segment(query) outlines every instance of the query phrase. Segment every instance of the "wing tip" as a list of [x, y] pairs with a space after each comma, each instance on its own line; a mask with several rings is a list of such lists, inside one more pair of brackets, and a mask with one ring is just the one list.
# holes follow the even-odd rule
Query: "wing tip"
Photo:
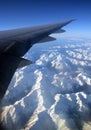
[[63, 27], [64, 26], [76, 20], [77, 19], [70, 19], [72, 20], [68, 20], [63, 22], [64, 23]]
[[66, 20], [69, 22], [75, 21], [77, 19], [69, 19], [71, 20]]

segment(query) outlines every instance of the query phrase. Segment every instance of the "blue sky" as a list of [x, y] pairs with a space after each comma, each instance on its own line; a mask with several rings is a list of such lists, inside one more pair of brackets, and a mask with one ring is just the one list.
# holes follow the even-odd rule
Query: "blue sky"
[[58, 22], [64, 20], [62, 21], [69, 19], [77, 19], [77, 20], [66, 27], [64, 28], [67, 30], [68, 34], [86, 36], [91, 36], [91, 0], [0, 0], [0, 30], [23, 27], [29, 26], [33, 26], [50, 23]]

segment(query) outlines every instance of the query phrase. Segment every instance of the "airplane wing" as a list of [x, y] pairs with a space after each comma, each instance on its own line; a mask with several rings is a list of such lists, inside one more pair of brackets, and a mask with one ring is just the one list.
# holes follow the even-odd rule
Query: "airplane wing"
[[0, 98], [2, 99], [6, 91], [14, 73], [18, 67], [22, 67], [26, 65], [29, 65], [31, 62], [27, 60], [22, 58], [22, 56], [24, 56], [27, 51], [31, 48], [33, 44], [38, 43], [52, 41], [56, 39], [50, 36], [49, 35], [53, 33], [61, 33], [65, 31], [61, 29], [61, 28], [66, 25], [73, 21], [74, 20], [70, 20], [68, 21], [53, 24], [43, 25], [45, 26], [32, 27], [16, 29], [12, 30], [0, 31]]

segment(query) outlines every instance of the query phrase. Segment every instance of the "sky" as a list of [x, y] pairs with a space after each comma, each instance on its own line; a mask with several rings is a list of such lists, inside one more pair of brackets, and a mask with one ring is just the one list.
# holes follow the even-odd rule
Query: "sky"
[[16, 28], [32, 26], [41, 25], [45, 24], [58, 22], [71, 19], [76, 19], [76, 21], [75, 21], [63, 29], [65, 29], [67, 30], [67, 34], [82, 36], [91, 36], [91, 0], [0, 0], [0, 30], [4, 30]]

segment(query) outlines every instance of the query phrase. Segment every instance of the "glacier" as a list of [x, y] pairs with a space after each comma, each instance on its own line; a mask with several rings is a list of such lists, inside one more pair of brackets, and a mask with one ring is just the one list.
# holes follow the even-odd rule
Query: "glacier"
[[2, 110], [1, 119], [6, 130], [74, 130], [91, 130], [91, 39], [83, 38], [68, 37], [57, 35], [54, 36], [58, 39], [56, 41], [40, 44], [34, 45], [24, 57], [32, 61], [32, 64], [16, 71], [5, 95], [2, 102]]

